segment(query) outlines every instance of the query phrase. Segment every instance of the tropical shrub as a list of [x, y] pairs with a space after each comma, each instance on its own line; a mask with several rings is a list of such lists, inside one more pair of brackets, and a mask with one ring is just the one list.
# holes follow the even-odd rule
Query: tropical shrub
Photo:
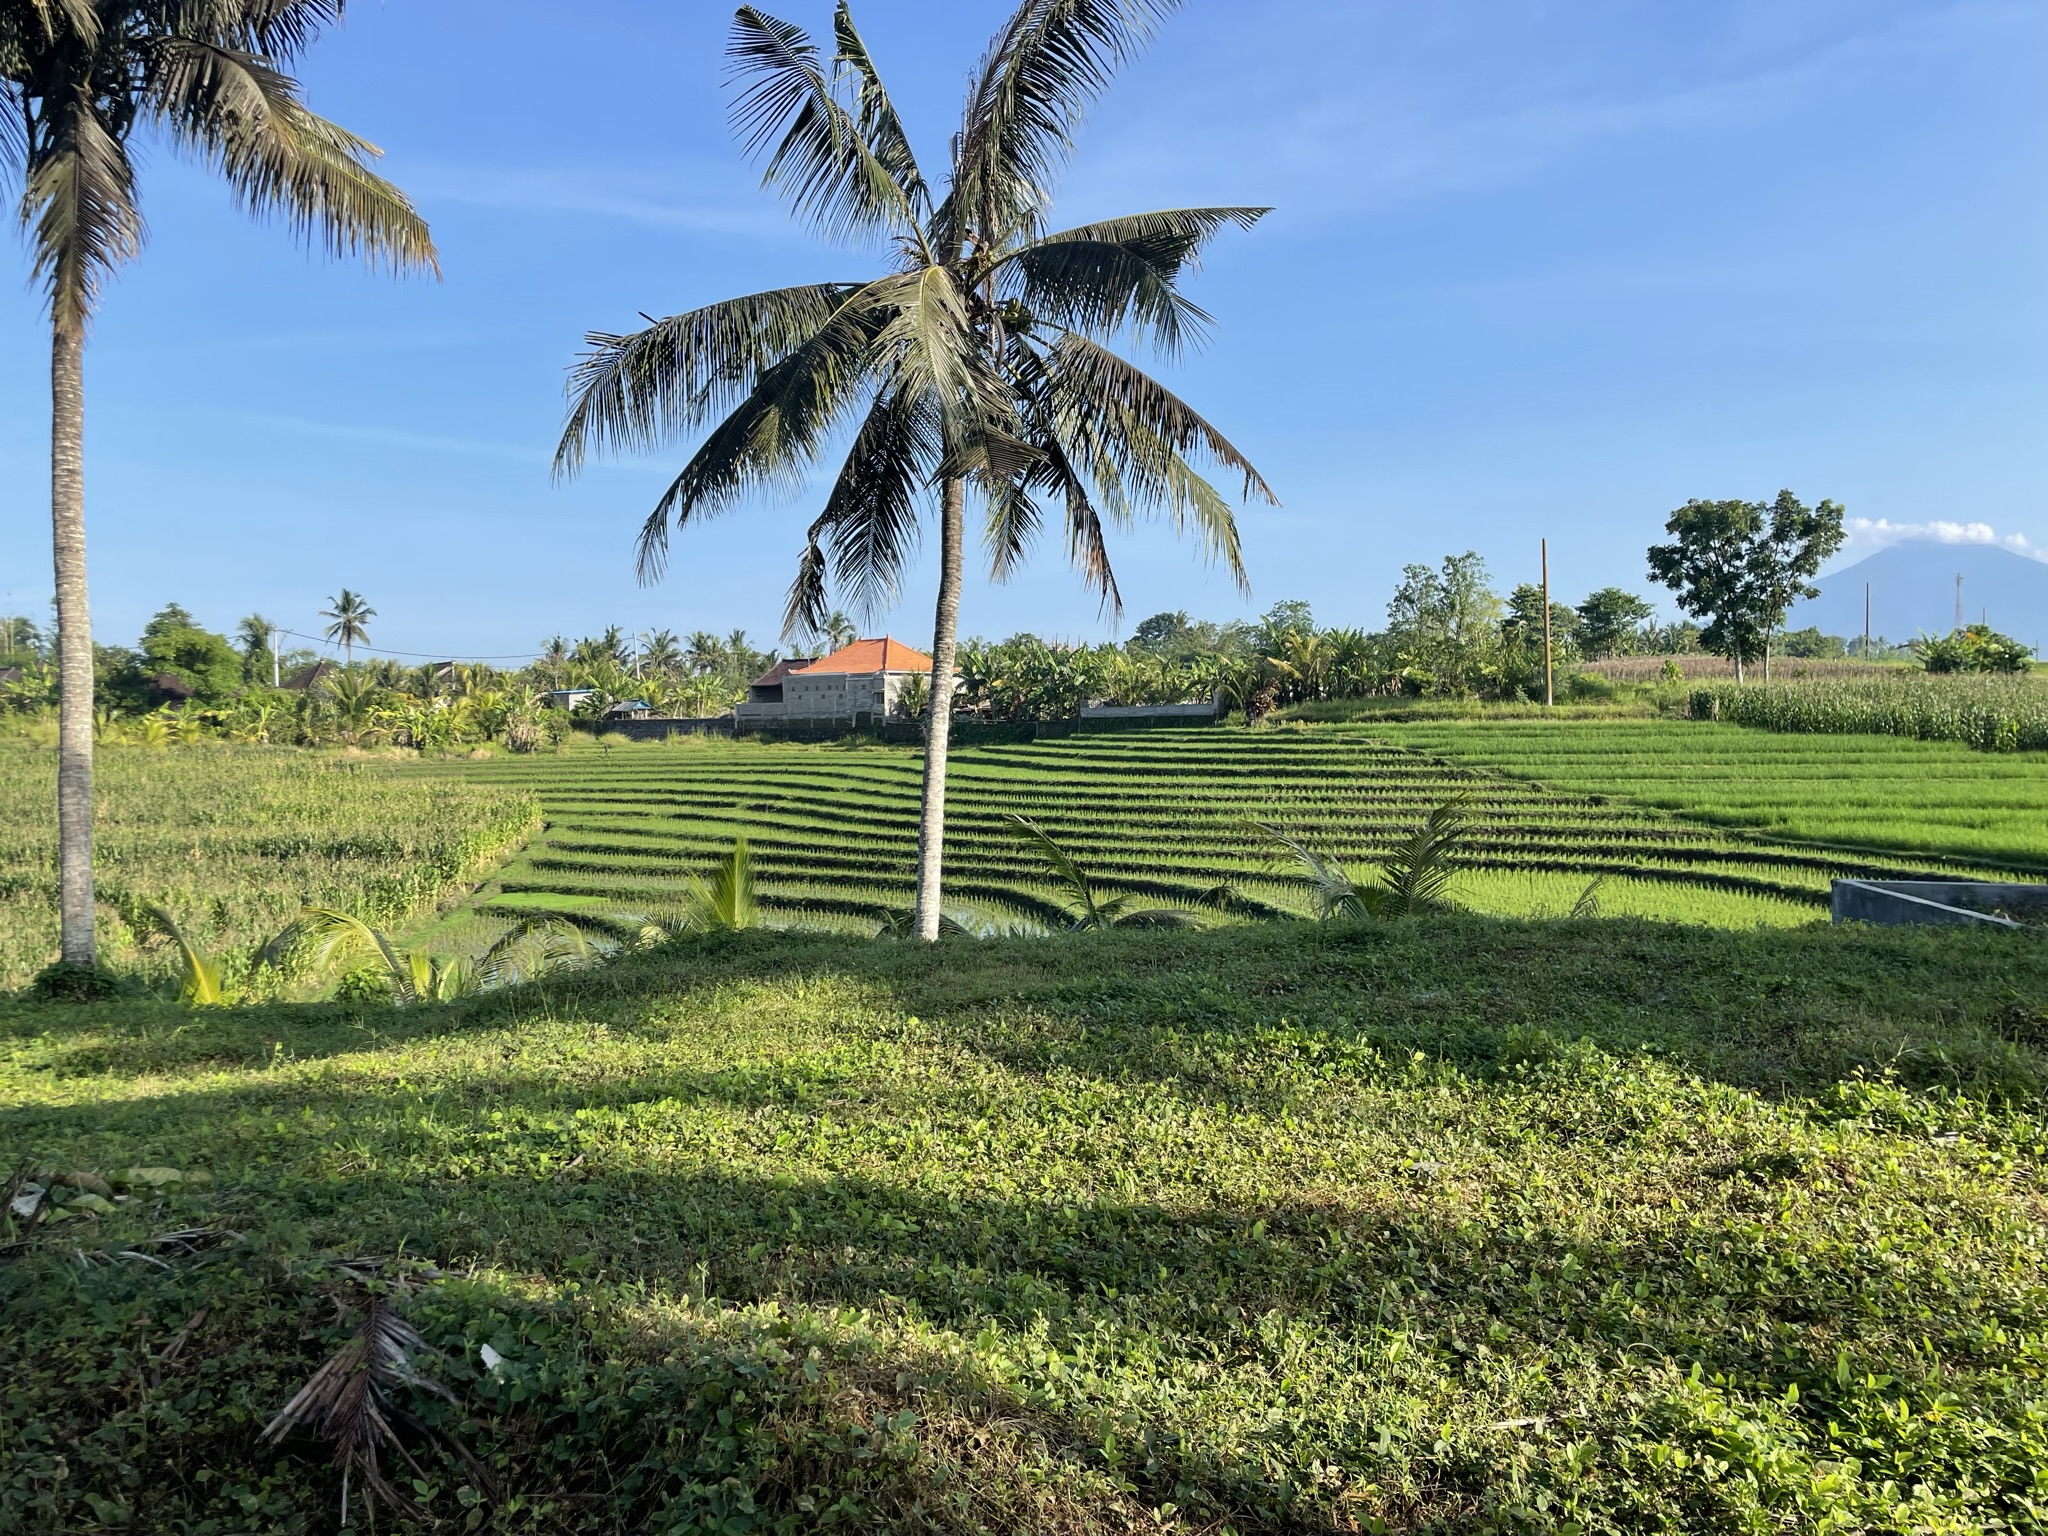
[[2030, 651], [2019, 642], [1995, 631], [1983, 623], [1959, 628], [1946, 637], [1923, 637], [1911, 646], [1928, 673], [2025, 673], [2030, 665]]

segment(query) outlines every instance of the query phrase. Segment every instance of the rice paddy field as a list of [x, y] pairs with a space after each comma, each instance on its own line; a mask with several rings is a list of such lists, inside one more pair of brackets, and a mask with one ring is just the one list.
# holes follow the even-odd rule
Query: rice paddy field
[[[398, 927], [431, 912], [437, 903], [492, 866], [539, 825], [538, 803], [519, 788], [423, 776], [404, 760], [319, 756], [289, 747], [210, 745], [186, 748], [101, 750], [96, 765], [96, 865], [102, 957], [122, 970], [146, 975], [169, 968], [171, 953], [159, 936], [139, 930], [141, 904], [161, 903], [231, 977], [245, 973], [251, 954], [308, 905], [339, 906], [380, 925]], [[23, 985], [56, 956], [55, 751], [25, 742], [0, 741], [0, 992]]]
[[[1303, 896], [1244, 826], [1249, 819], [1278, 824], [1362, 874], [1441, 802], [1463, 799], [1475, 828], [1454, 898], [1471, 911], [1510, 916], [1563, 915], [1596, 876], [1603, 914], [1722, 926], [1791, 925], [1824, 918], [1830, 879], [1972, 866], [2015, 849], [1989, 836], [1865, 851], [1796, 846], [1694, 821], [1628, 798], [1633, 783], [1596, 778], [1599, 749], [1589, 745], [1582, 782], [1533, 784], [1507, 770], [1524, 765], [1512, 750], [1485, 761], [1452, 758], [1464, 737], [1379, 726], [1268, 730], [1164, 730], [966, 749], [953, 756], [946, 858], [949, 896], [963, 922], [982, 931], [1058, 923], [1058, 897], [1006, 818], [1027, 815], [1070, 850], [1100, 886], [1160, 904], [1192, 906], [1219, 883], [1229, 883], [1252, 916], [1301, 913]], [[782, 921], [871, 931], [880, 912], [906, 910], [911, 902], [919, 757], [907, 749], [690, 739], [449, 766], [446, 770], [536, 795], [545, 808], [548, 827], [487, 886], [475, 917], [480, 935], [507, 917], [548, 910], [645, 909], [662, 904], [743, 834], [752, 848], [765, 905]], [[1757, 735], [1771, 758], [1833, 760], [1835, 742]], [[1980, 772], [2002, 766], [1957, 747], [1954, 760]], [[2011, 784], [2014, 807], [2029, 786], [2044, 805], [2039, 779]]]
[[1517, 719], [1375, 723], [1376, 735], [1413, 751], [1568, 794], [1601, 796], [1677, 814], [1686, 820], [1767, 834], [1773, 839], [1872, 851], [1889, 857], [1958, 859], [2029, 873], [2048, 874], [2048, 753], [1984, 753], [1956, 743], [1890, 737], [1784, 734], [1732, 724], [1653, 719], [1589, 718], [1557, 720]]

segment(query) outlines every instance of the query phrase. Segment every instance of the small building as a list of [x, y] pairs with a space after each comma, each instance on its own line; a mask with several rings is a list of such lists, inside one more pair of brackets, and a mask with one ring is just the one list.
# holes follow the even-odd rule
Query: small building
[[281, 685], [284, 690], [303, 693], [308, 691], [323, 679], [339, 670], [330, 661], [320, 660], [309, 666], [299, 668], [284, 678]]
[[748, 699], [735, 707], [737, 729], [811, 728], [841, 725], [851, 728], [901, 717], [901, 693], [914, 677], [929, 680], [933, 666], [931, 657], [891, 638], [857, 640], [821, 659], [781, 662], [750, 685]]
[[607, 721], [632, 719], [633, 720], [645, 720], [652, 716], [652, 706], [645, 700], [621, 700], [608, 705], [603, 712], [603, 718]]
[[546, 692], [542, 696], [547, 707], [568, 712], [595, 695], [596, 690], [591, 688], [561, 688]]

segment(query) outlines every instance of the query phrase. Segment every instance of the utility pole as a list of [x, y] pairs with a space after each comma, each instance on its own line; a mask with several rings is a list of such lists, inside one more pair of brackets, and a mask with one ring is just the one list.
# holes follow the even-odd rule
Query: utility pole
[[1863, 632], [1863, 645], [1862, 658], [1866, 663], [1870, 660], [1871, 642], [1871, 585], [1867, 580], [1865, 588], [1865, 610]]
[[1547, 554], [1547, 537], [1541, 540], [1545, 695], [1545, 707], [1554, 707], [1550, 599]]
[[279, 629], [273, 624], [268, 632], [273, 661], [273, 689], [281, 688], [279, 642]]
[[1960, 631], [1964, 626], [1963, 597], [1963, 573], [1956, 573], [1955, 630]]

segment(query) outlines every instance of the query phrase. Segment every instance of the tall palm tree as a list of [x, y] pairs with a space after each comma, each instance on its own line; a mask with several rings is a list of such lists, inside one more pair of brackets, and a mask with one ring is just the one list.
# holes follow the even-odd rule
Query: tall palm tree
[[822, 621], [821, 635], [833, 651], [841, 649], [855, 641], [859, 635], [858, 627], [843, 611], [835, 609]]
[[647, 633], [642, 637], [640, 654], [643, 667], [655, 676], [669, 676], [680, 670], [683, 664], [683, 653], [675, 635], [664, 628]]
[[377, 616], [363, 596], [345, 587], [331, 600], [329, 608], [322, 610], [319, 616], [332, 621], [324, 631], [326, 639], [343, 645], [346, 665], [352, 668], [352, 650], [355, 643], [369, 643], [367, 621]]
[[78, 966], [95, 963], [92, 845], [93, 660], [85, 558], [83, 462], [83, 344], [103, 283], [140, 248], [143, 233], [131, 140], [144, 127], [213, 168], [252, 213], [280, 215], [297, 236], [334, 254], [359, 254], [397, 270], [437, 268], [427, 226], [404, 195], [369, 169], [377, 147], [307, 110], [288, 67], [343, 6], [336, 0], [0, 0], [0, 164], [23, 177], [22, 215], [52, 319], [52, 520], [58, 618], [60, 919], [62, 958]]
[[1251, 226], [1266, 210], [1225, 206], [1144, 213], [1049, 233], [1044, 225], [1052, 183], [1086, 109], [1180, 0], [1023, 0], [976, 67], [942, 190], [928, 181], [844, 0], [839, 1], [829, 62], [804, 31], [747, 6], [737, 11], [728, 53], [744, 87], [734, 99], [734, 125], [749, 151], [767, 153], [766, 180], [824, 234], [886, 241], [895, 263], [882, 275], [768, 291], [658, 321], [633, 334], [594, 333], [571, 381], [572, 404], [555, 464], [572, 475], [593, 450], [657, 448], [678, 431], [711, 428], [644, 523], [638, 551], [642, 579], [661, 574], [671, 530], [729, 509], [751, 491], [790, 483], [846, 428], [853, 445], [807, 539], [785, 613], [786, 634], [816, 633], [828, 611], [828, 577], [871, 612], [893, 600], [924, 515], [935, 508], [941, 534], [933, 681], [920, 820], [917, 928], [928, 941], [939, 933], [945, 786], [967, 493], [980, 499], [993, 578], [1005, 579], [1027, 554], [1052, 503], [1072, 559], [1111, 612], [1121, 608], [1104, 530], [1141, 512], [1162, 512], [1244, 580], [1233, 508], [1190, 462], [1202, 456], [1242, 476], [1244, 497], [1272, 495], [1249, 462], [1203, 417], [1103, 343], [1121, 334], [1174, 355], [1209, 319], [1177, 287], [1217, 232]]
[[717, 672], [725, 666], [729, 654], [724, 642], [711, 632], [697, 631], [691, 634], [687, 643], [686, 657], [691, 667], [700, 675]]

